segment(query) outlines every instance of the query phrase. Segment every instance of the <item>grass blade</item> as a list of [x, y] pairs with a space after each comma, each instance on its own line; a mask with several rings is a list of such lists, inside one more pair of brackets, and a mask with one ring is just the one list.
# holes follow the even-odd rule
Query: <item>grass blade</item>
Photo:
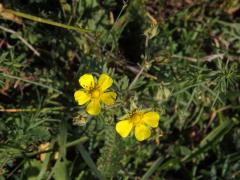
[[163, 159], [162, 157], [159, 157], [152, 165], [144, 175], [142, 178], [142, 180], [148, 180], [152, 174], [156, 171], [160, 164], [162, 163]]
[[104, 179], [103, 177], [97, 168], [94, 162], [85, 148], [82, 144], [79, 144], [77, 147], [80, 152], [82, 157], [87, 164], [98, 178], [99, 179]]
[[190, 160], [200, 154], [207, 151], [210, 147], [226, 134], [234, 127], [234, 123], [228, 119], [226, 120], [225, 120], [217, 127], [204, 138], [201, 142], [199, 146], [199, 147], [194, 150], [193, 151], [190, 155], [185, 156], [182, 160], [182, 162], [185, 162]]
[[70, 30], [74, 30], [81, 33], [93, 32], [93, 31], [89, 29], [85, 29], [73, 26], [67, 25], [53, 21], [46, 19], [38, 17], [28, 14], [22, 12], [18, 12], [13, 10], [8, 10], [8, 11], [16, 16], [24, 18], [30, 20], [41, 23], [47, 24], [58, 27]]

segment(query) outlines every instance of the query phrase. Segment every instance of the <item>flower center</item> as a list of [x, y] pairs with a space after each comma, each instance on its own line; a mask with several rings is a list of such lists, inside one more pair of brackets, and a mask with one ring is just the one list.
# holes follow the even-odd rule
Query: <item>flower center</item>
[[95, 89], [91, 91], [91, 94], [92, 98], [99, 98], [100, 94], [100, 91], [97, 89]]
[[135, 113], [131, 115], [131, 119], [132, 121], [134, 126], [135, 126], [141, 123], [141, 120], [142, 118], [140, 113], [135, 112]]

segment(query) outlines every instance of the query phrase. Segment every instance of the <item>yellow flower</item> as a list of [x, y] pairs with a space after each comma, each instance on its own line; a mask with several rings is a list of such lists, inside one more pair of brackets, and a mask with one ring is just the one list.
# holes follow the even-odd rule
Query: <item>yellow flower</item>
[[133, 128], [134, 128], [134, 132], [135, 136], [138, 141], [142, 141], [150, 137], [151, 136], [151, 132], [149, 127], [153, 127], [154, 128], [158, 127], [158, 125], [160, 117], [158, 113], [157, 112], [149, 111], [148, 112], [138, 111], [134, 110], [136, 111], [131, 112], [128, 116], [116, 124], [116, 131], [124, 138], [128, 136]]
[[80, 106], [81, 105], [88, 103], [86, 110], [90, 115], [98, 115], [101, 109], [100, 103], [102, 102], [107, 105], [111, 105], [115, 102], [117, 95], [115, 92], [105, 92], [108, 88], [112, 86], [113, 81], [111, 77], [110, 77], [106, 74], [101, 74], [98, 81], [96, 83], [92, 74], [85, 74], [79, 78], [79, 82], [80, 84], [83, 88], [82, 90], [78, 90], [74, 93], [74, 97]]

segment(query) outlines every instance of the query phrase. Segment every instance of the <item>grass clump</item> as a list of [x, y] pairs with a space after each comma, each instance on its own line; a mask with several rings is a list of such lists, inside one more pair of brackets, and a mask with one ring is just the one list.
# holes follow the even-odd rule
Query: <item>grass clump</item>
[[[18, 1], [3, 1], [0, 5], [0, 116], [0, 173], [3, 179], [175, 179], [240, 179], [239, 153], [240, 141], [239, 119], [240, 39], [238, 30], [240, 26], [240, 8], [237, 0], [165, 1], [159, 0], [119, 2], [111, 0], [105, 1], [88, 0], [62, 1], [31, 0], [26, 2]], [[129, 136], [122, 138], [116, 130], [116, 124], [128, 117], [123, 115], [140, 108], [158, 113], [160, 118], [157, 128], [151, 128], [151, 137], [143, 127], [140, 134], [144, 141], [137, 141], [134, 136], [134, 129], [127, 134], [128, 129], [120, 129]], [[109, 84], [103, 81], [104, 86], [110, 86], [117, 96], [104, 99], [103, 90], [97, 86], [93, 89], [87, 89], [92, 101], [101, 99], [101, 109], [92, 114], [85, 110], [91, 102], [83, 103], [82, 95], [74, 98], [74, 92], [79, 91], [79, 78], [90, 72], [95, 77], [100, 77], [102, 73], [107, 74], [114, 81]], [[133, 117], [135, 125], [141, 126], [141, 118]], [[47, 144], [47, 148], [39, 148]]]

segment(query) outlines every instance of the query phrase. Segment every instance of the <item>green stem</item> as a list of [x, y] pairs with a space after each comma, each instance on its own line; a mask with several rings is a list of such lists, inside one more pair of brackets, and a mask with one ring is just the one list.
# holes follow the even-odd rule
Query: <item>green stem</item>
[[82, 137], [78, 139], [73, 141], [66, 144], [66, 148], [67, 148], [77, 145], [81, 143], [83, 143], [88, 140], [88, 137]]
[[31, 15], [25, 13], [19, 12], [12, 10], [7, 10], [11, 13], [19, 17], [20, 17], [30, 20], [41, 23], [47, 24], [58, 27], [70, 30], [74, 30], [81, 33], [92, 32], [93, 32], [93, 30], [80, 28], [78, 27], [67, 25], [53, 21], [46, 19]]
[[61, 94], [62, 94], [64, 93], [56, 89], [49, 86], [45, 85], [41, 83], [36, 82], [25, 79], [15, 76], [9, 74], [1, 73], [3, 76], [14, 79], [26, 82], [32, 84], [33, 84], [37, 86], [38, 86], [52, 90]]

